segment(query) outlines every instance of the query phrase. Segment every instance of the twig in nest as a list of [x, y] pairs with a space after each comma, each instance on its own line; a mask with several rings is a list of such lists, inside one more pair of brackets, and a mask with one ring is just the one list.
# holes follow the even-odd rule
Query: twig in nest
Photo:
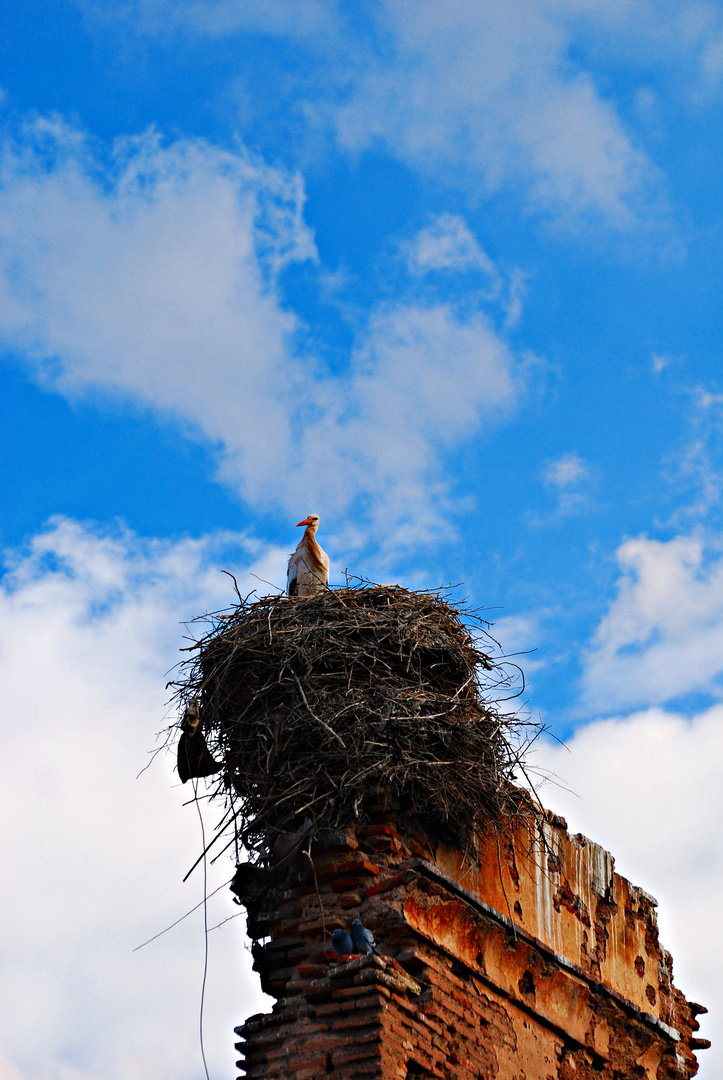
[[297, 675], [289, 668], [290, 673], [295, 681], [304, 704], [310, 716], [330, 734], [339, 741], [343, 748], [346, 749], [346, 745], [340, 736], [328, 724], [315, 714], [309, 705]]

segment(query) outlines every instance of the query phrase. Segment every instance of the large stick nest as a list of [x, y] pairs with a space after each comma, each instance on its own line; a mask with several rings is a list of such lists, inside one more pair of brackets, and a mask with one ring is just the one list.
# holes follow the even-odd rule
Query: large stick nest
[[447, 591], [421, 592], [363, 582], [358, 586], [333, 589], [300, 599], [277, 595], [240, 603], [230, 615], [206, 616], [211, 628], [193, 647], [173, 686], [181, 714], [189, 707], [200, 712], [200, 725], [209, 749], [223, 770], [207, 779], [212, 797], [225, 799], [225, 813], [216, 839], [224, 836], [260, 860], [267, 859], [277, 837], [313, 823], [313, 830], [344, 828], [364, 814], [365, 799], [382, 791], [393, 797], [427, 829], [456, 843], [466, 843], [481, 822], [499, 823], [511, 813], [514, 790], [510, 784], [532, 725], [501, 707], [520, 692], [520, 669], [506, 662], [480, 613], [449, 603]]

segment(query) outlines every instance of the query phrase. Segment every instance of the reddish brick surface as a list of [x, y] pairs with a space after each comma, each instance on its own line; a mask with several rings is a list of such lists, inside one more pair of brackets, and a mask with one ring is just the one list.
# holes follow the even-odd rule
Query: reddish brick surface
[[[334, 836], [312, 847], [315, 878], [308, 858], [289, 868], [283, 880], [249, 903], [249, 931], [263, 988], [278, 999], [272, 1013], [255, 1015], [237, 1029], [240, 1070], [247, 1078], [403, 1080], [419, 1077], [462, 1080], [688, 1080], [697, 1070], [696, 1012], [672, 983], [672, 961], [658, 941], [654, 899], [613, 873], [611, 857], [582, 837], [569, 837], [564, 820], [550, 816], [542, 849], [533, 834], [534, 824], [519, 824], [493, 849], [481, 839], [476, 866], [465, 865], [461, 854], [418, 837], [386, 806], [369, 827]], [[381, 955], [339, 959], [329, 948], [331, 929], [348, 926], [356, 915], [374, 932]]]

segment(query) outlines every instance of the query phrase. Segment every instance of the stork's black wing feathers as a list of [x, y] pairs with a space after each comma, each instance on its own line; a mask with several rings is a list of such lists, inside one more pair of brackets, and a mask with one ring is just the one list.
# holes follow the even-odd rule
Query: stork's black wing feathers
[[179, 776], [183, 784], [190, 779], [209, 776], [222, 770], [222, 764], [215, 761], [208, 749], [203, 733], [199, 730], [192, 734], [184, 730], [180, 736], [177, 752], [177, 764]]

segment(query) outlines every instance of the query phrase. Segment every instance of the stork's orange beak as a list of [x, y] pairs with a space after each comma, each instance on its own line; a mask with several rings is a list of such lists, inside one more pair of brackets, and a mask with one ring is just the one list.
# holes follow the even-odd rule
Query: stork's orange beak
[[307, 518], [299, 522], [298, 522], [296, 527], [308, 525], [312, 523], [310, 517], [307, 517]]

